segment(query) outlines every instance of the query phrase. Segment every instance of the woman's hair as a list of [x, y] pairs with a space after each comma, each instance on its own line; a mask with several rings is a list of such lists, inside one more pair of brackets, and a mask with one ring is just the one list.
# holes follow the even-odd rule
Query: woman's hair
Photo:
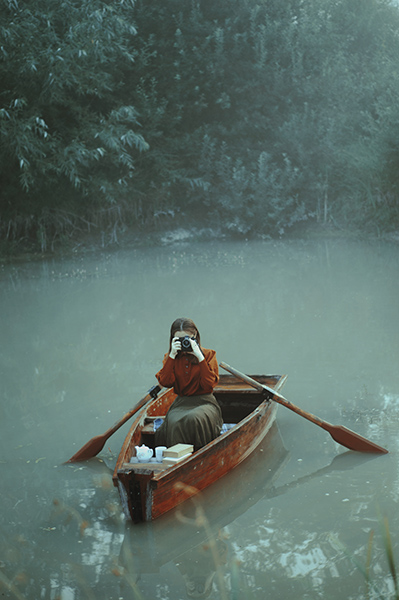
[[195, 324], [191, 319], [187, 318], [177, 318], [172, 324], [170, 332], [170, 350], [172, 341], [175, 336], [176, 332], [181, 331], [186, 331], [196, 338], [198, 344], [201, 348], [200, 338], [200, 334], [198, 329]]

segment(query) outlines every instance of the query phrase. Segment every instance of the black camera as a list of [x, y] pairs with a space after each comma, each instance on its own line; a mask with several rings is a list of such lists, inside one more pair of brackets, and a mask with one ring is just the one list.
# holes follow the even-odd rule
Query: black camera
[[179, 339], [179, 340], [181, 344], [181, 352], [190, 352], [192, 349], [191, 340], [196, 338], [190, 338], [189, 336], [185, 336], [180, 338]]

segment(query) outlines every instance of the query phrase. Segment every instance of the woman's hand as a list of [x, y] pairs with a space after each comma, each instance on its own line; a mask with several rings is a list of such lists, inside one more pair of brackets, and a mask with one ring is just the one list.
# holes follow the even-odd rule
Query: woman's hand
[[181, 343], [178, 337], [174, 337], [171, 344], [171, 348], [170, 355], [169, 353], [170, 358], [175, 359], [178, 353], [181, 349]]
[[200, 348], [196, 340], [192, 338], [190, 339], [192, 350], [192, 352], [199, 362], [202, 362], [204, 359], [204, 357]]

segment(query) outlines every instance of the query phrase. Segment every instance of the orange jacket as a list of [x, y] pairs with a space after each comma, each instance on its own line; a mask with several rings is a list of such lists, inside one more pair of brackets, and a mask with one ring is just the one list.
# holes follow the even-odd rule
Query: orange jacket
[[174, 359], [170, 358], [169, 354], [166, 354], [163, 360], [163, 368], [156, 375], [158, 382], [164, 387], [173, 387], [176, 394], [183, 396], [191, 396], [212, 393], [219, 379], [218, 370], [218, 363], [216, 357], [216, 352], [213, 350], [201, 348], [205, 360], [199, 363], [195, 363], [191, 362], [191, 355], [180, 354]]

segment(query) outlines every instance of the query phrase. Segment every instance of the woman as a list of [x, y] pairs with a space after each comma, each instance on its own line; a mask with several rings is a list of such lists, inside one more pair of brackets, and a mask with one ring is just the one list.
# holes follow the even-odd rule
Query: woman
[[155, 444], [169, 447], [178, 443], [192, 444], [195, 451], [219, 436], [222, 425], [222, 416], [220, 407], [212, 392], [218, 381], [218, 365], [215, 351], [201, 347], [199, 330], [191, 319], [181, 318], [174, 321], [171, 327], [169, 351], [165, 356], [163, 362], [163, 368], [155, 375], [162, 387], [173, 387], [177, 397], [170, 408], [161, 427], [155, 433]]

